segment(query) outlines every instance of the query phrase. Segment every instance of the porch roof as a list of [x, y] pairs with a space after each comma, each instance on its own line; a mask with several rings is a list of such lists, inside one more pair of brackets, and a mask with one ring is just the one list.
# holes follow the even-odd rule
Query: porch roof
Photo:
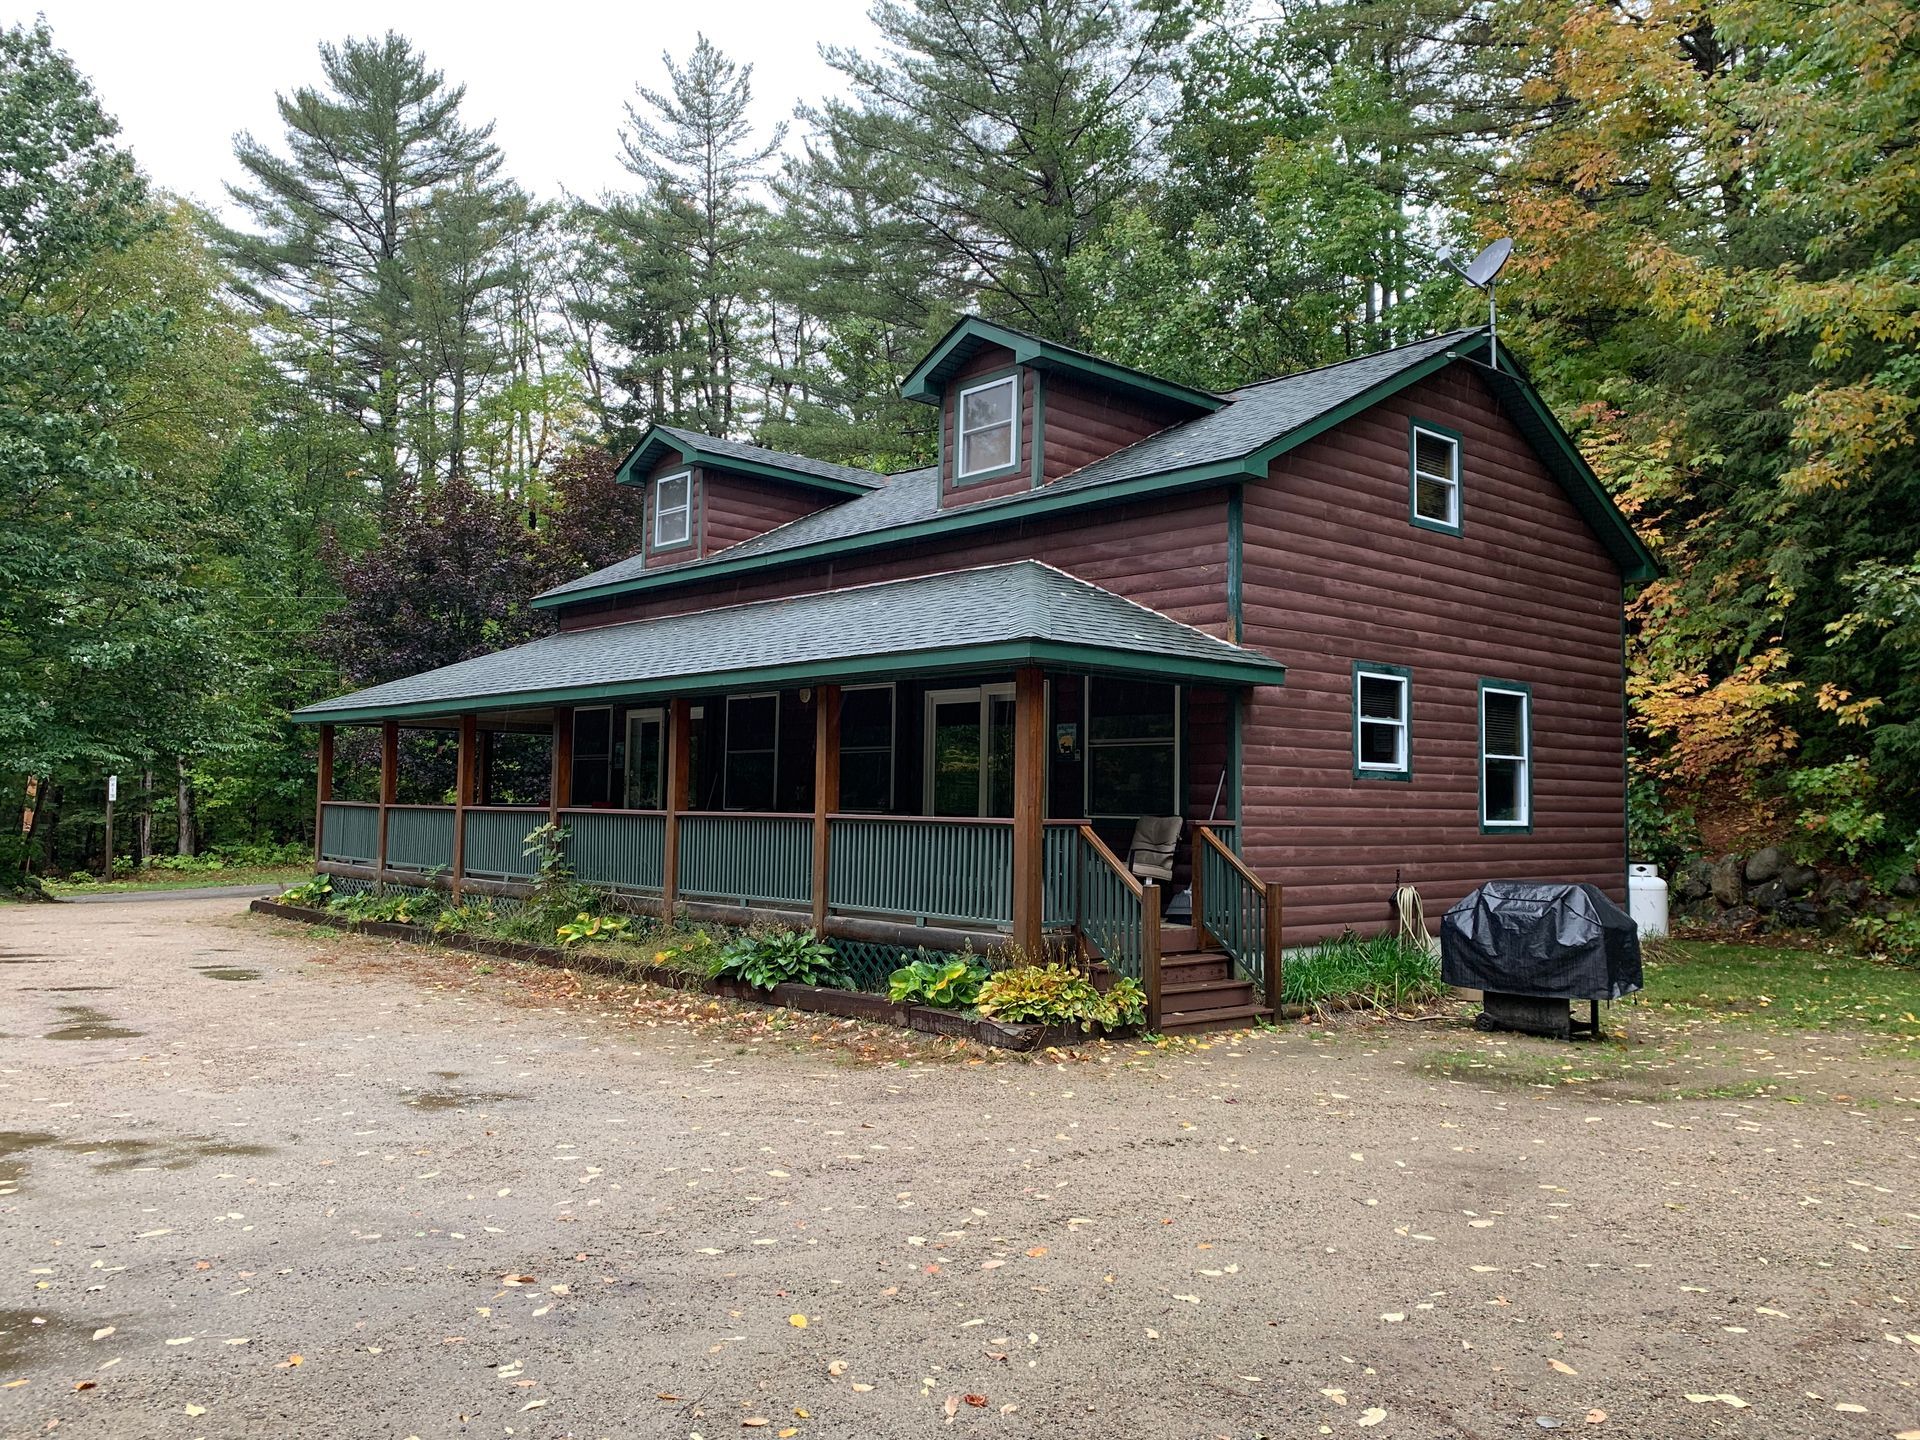
[[638, 694], [658, 696], [837, 681], [856, 681], [1031, 664], [1240, 686], [1283, 683], [1285, 667], [1258, 652], [1225, 641], [1036, 561], [1020, 561], [555, 634], [522, 645], [303, 707], [293, 717], [304, 723], [347, 723], [416, 716], [443, 716], [500, 707], [579, 703]]

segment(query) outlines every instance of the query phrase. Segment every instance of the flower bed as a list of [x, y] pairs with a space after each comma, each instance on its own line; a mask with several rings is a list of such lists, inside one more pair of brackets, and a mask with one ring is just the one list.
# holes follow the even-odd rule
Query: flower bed
[[[617, 967], [620, 974], [660, 985], [739, 1000], [892, 1025], [929, 1034], [969, 1039], [986, 1046], [1022, 1052], [1094, 1038], [1084, 1027], [1008, 1022], [964, 1012], [910, 1003], [859, 991], [785, 983], [763, 991], [737, 981], [704, 979], [664, 966], [622, 961]], [[261, 898], [251, 902], [254, 912], [294, 921], [420, 944], [436, 944], [496, 958], [567, 968], [592, 969], [605, 974], [608, 964], [586, 964], [595, 954], [589, 947], [572, 949], [461, 932], [437, 933], [427, 925], [378, 920], [352, 920], [336, 912]]]

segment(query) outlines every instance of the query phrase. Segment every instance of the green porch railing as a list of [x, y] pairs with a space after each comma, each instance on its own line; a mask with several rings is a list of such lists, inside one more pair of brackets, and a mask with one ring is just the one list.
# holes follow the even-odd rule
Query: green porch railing
[[579, 880], [620, 890], [658, 892], [662, 889], [666, 817], [660, 812], [571, 810], [562, 814], [562, 824], [568, 829], [567, 856], [574, 875]]
[[1157, 1029], [1161, 1012], [1160, 945], [1160, 914], [1158, 886], [1134, 878], [1090, 826], [1079, 826], [1079, 887], [1076, 902], [1076, 927], [1083, 945], [1099, 956], [1116, 973], [1139, 981], [1146, 993], [1147, 1028]]
[[1042, 855], [1043, 873], [1043, 925], [1050, 927], [1070, 926], [1074, 923], [1079, 870], [1080, 835], [1078, 821], [1048, 821], [1044, 830]]
[[1193, 838], [1193, 897], [1195, 922], [1202, 945], [1210, 941], [1228, 954], [1238, 977], [1251, 981], [1265, 1006], [1278, 1010], [1281, 982], [1281, 887], [1259, 879], [1210, 826], [1197, 826]]
[[424, 806], [390, 807], [387, 813], [387, 843], [386, 864], [389, 869], [425, 872], [451, 867], [452, 861], [454, 810], [450, 807]]
[[546, 821], [547, 813], [544, 808], [516, 807], [470, 807], [464, 812], [465, 830], [463, 856], [464, 878], [521, 882], [532, 878], [537, 874], [537, 860], [525, 854], [525, 836]]
[[746, 904], [761, 902], [805, 907], [811, 903], [813, 822], [811, 816], [738, 813], [687, 813], [679, 818], [679, 894], [687, 898]]
[[920, 920], [995, 925], [1010, 924], [1012, 905], [1012, 821], [901, 817], [834, 816], [829, 819], [828, 904], [832, 909], [907, 916]]
[[321, 833], [317, 852], [321, 861], [368, 865], [377, 863], [379, 812], [377, 805], [348, 802], [327, 802], [321, 808]]

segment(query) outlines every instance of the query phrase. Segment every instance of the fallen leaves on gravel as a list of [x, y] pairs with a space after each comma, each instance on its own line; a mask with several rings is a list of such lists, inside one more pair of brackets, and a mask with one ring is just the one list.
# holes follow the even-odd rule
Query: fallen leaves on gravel
[[1370, 1407], [1357, 1418], [1356, 1425], [1364, 1428], [1379, 1425], [1387, 1418], [1387, 1411], [1379, 1407]]

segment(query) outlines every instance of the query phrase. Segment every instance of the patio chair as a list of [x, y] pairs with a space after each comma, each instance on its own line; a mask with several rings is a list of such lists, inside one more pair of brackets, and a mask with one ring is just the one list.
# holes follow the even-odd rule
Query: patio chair
[[1174, 855], [1184, 824], [1180, 816], [1167, 817], [1143, 817], [1138, 820], [1127, 853], [1127, 866], [1137, 878], [1165, 883], [1172, 879], [1174, 871]]

